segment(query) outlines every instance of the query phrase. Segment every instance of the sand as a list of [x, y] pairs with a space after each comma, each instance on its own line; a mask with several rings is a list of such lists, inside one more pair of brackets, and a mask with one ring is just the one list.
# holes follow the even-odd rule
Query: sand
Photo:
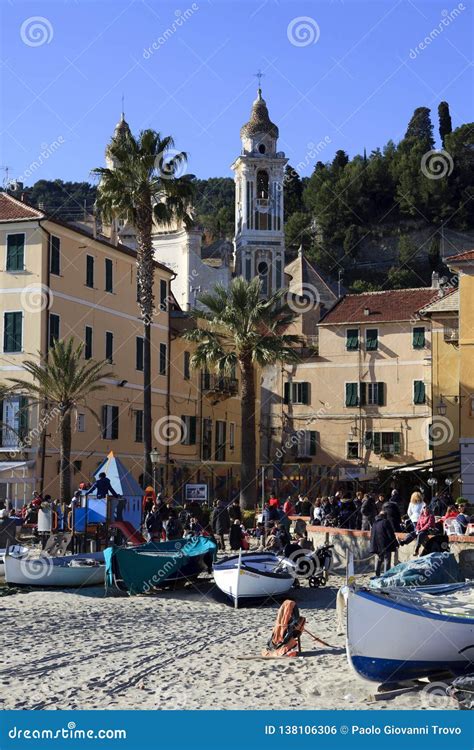
[[73, 591], [35, 590], [0, 598], [2, 666], [0, 670], [0, 708], [5, 709], [338, 709], [399, 709], [430, 708], [423, 693], [407, 694], [390, 701], [374, 701], [371, 697], [378, 687], [357, 678], [346, 662], [343, 636], [337, 634], [335, 600], [340, 579], [332, 577], [330, 586], [320, 589], [302, 588], [294, 593], [310, 630], [337, 648], [331, 649], [318, 645], [304, 634], [302, 643], [305, 656], [299, 658], [275, 660], [238, 660], [238, 655], [257, 656], [270, 636], [278, 606], [277, 602], [234, 610], [210, 581], [200, 581], [199, 585], [176, 592], [166, 591], [152, 597], [104, 596], [104, 590], [96, 588]]

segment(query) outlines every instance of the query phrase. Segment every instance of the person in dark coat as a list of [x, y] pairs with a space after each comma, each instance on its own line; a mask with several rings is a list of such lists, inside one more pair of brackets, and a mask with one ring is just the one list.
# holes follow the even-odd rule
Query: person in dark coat
[[239, 499], [235, 498], [232, 503], [228, 510], [229, 510], [229, 516], [232, 521], [238, 520], [240, 523], [242, 520], [242, 512], [240, 506]]
[[240, 521], [236, 518], [233, 522], [230, 529], [229, 536], [229, 540], [230, 548], [235, 551], [242, 549], [242, 538], [243, 536]]
[[391, 566], [391, 554], [398, 548], [398, 543], [392, 523], [385, 511], [381, 511], [374, 521], [371, 532], [370, 552], [377, 556], [375, 574], [378, 578], [382, 571], [382, 566], [384, 574]]
[[365, 494], [363, 498], [361, 508], [362, 523], [361, 528], [363, 530], [370, 530], [377, 515], [377, 512], [375, 500], [373, 496], [369, 494]]
[[401, 515], [399, 507], [397, 503], [391, 499], [383, 504], [382, 509], [391, 523], [395, 532], [401, 532]]
[[116, 498], [120, 497], [118, 493], [114, 489], [111, 484], [110, 479], [106, 476], [105, 472], [101, 472], [98, 479], [94, 483], [86, 492], [85, 495], [86, 497], [95, 490], [97, 491], [97, 498], [100, 499], [104, 498], [108, 495], [111, 495]]
[[224, 538], [225, 534], [229, 533], [230, 527], [230, 519], [228, 510], [223, 500], [219, 500], [217, 505], [213, 511], [211, 521], [212, 529], [218, 541], [219, 547], [221, 550], [225, 551], [225, 540]]
[[156, 502], [145, 518], [145, 526], [149, 536], [149, 540], [155, 542], [160, 542], [161, 540], [163, 529], [163, 522], [160, 513], [158, 504]]

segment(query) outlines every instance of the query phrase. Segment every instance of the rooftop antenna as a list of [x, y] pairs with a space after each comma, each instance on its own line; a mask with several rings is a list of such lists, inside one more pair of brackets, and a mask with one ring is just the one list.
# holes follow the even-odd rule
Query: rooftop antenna
[[0, 165], [0, 169], [4, 171], [4, 178], [2, 183], [3, 187], [3, 188], [7, 189], [10, 184], [10, 181], [9, 174], [12, 167], [7, 165]]

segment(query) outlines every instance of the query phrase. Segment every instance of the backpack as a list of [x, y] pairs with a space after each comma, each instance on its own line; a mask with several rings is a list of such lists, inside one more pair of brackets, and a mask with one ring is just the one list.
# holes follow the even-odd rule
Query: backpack
[[306, 620], [299, 614], [299, 610], [295, 602], [291, 600], [285, 600], [278, 611], [271, 637], [267, 644], [267, 648], [262, 650], [262, 656], [279, 657], [283, 656], [290, 657], [297, 656], [300, 651], [300, 647], [299, 640], [303, 631]]

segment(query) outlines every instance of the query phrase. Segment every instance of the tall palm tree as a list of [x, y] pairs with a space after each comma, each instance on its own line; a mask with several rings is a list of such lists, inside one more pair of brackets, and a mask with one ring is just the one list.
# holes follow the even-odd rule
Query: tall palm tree
[[83, 360], [83, 343], [76, 345], [72, 337], [67, 340], [57, 340], [42, 361], [25, 360], [22, 364], [23, 369], [32, 377], [32, 382], [16, 378], [9, 378], [13, 392], [20, 392], [27, 395], [31, 405], [42, 405], [46, 403], [52, 417], [57, 414], [60, 437], [60, 499], [64, 500], [70, 497], [71, 489], [71, 430], [73, 412], [80, 406], [90, 412], [99, 424], [99, 417], [88, 404], [88, 398], [94, 393], [107, 387], [100, 380], [113, 376], [112, 372], [105, 369], [106, 361]]
[[256, 470], [256, 394], [255, 390], [256, 370], [278, 362], [292, 362], [298, 358], [293, 347], [300, 341], [298, 336], [283, 333], [295, 316], [286, 305], [281, 304], [285, 291], [281, 290], [267, 299], [262, 297], [260, 278], [256, 278], [249, 282], [240, 277], [233, 280], [229, 289], [217, 284], [213, 291], [200, 295], [199, 300], [205, 309], [193, 310], [193, 317], [204, 320], [203, 325], [185, 333], [187, 339], [196, 343], [196, 349], [191, 361], [193, 367], [212, 370], [220, 374], [230, 376], [238, 366], [241, 376], [241, 479], [240, 504], [243, 509], [253, 509], [257, 501]]
[[127, 128], [122, 129], [121, 135], [112, 142], [108, 152], [114, 163], [114, 168], [97, 168], [92, 171], [101, 178], [98, 189], [97, 208], [105, 220], [125, 219], [135, 228], [138, 248], [137, 267], [138, 302], [144, 329], [144, 362], [143, 373], [144, 393], [143, 416], [144, 468], [144, 486], [152, 482], [152, 466], [150, 456], [152, 448], [151, 379], [151, 326], [155, 310], [154, 303], [154, 254], [152, 242], [153, 225], [169, 226], [173, 221], [182, 221], [187, 227], [192, 222], [188, 210], [193, 194], [192, 175], [178, 176], [187, 160], [187, 153], [175, 151], [172, 136], [163, 137], [157, 132], [150, 129], [141, 132], [136, 139]]

